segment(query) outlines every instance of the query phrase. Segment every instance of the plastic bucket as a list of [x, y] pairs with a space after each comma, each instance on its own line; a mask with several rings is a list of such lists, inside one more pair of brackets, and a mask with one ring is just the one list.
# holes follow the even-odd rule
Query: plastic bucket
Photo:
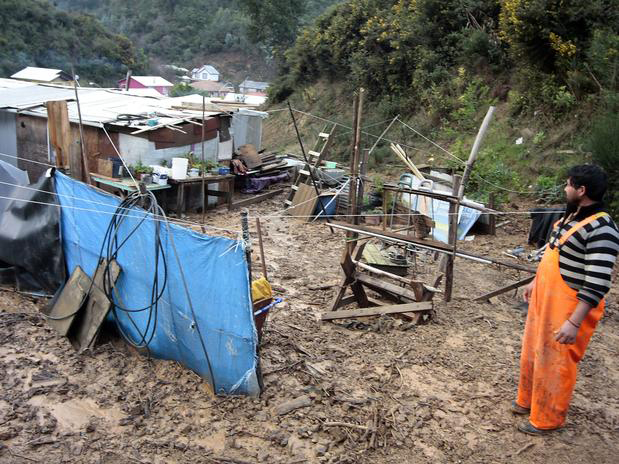
[[[315, 209], [314, 214], [319, 217], [331, 217], [336, 214], [336, 200], [334, 199], [335, 195], [321, 195], [316, 205]], [[323, 208], [326, 215], [323, 214]]]
[[182, 180], [187, 178], [188, 158], [178, 158], [174, 157], [176, 158], [172, 158], [172, 174], [171, 176], [173, 179]]

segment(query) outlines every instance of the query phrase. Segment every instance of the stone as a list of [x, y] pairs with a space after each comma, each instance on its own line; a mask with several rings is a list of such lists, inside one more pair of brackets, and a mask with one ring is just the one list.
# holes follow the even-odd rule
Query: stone
[[312, 401], [310, 397], [306, 395], [304, 395], [297, 398], [293, 399], [280, 404], [276, 408], [276, 413], [279, 415], [284, 415], [297, 409], [307, 407], [312, 405]]

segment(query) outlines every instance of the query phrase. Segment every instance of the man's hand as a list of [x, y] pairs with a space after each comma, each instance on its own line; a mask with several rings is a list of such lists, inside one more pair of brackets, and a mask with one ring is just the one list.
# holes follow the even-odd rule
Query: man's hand
[[528, 303], [530, 300], [535, 284], [535, 279], [529, 283], [525, 288], [523, 298], [524, 296], [524, 301]]
[[575, 326], [566, 320], [563, 324], [560, 329], [556, 334], [555, 340], [561, 344], [574, 344], [578, 333], [579, 328]]

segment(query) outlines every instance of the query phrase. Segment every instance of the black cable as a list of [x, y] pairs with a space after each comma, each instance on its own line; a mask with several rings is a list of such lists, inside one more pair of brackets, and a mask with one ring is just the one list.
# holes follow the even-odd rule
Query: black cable
[[[103, 290], [112, 306], [112, 312], [119, 332], [126, 342], [136, 348], [145, 348], [150, 355], [149, 345], [152, 341], [155, 335], [157, 327], [159, 303], [168, 284], [168, 265], [160, 233], [160, 221], [153, 223], [155, 230], [154, 251], [155, 255], [154, 272], [151, 289], [150, 304], [140, 308], [129, 308], [124, 305], [116, 288], [111, 266], [112, 261], [116, 261], [123, 248], [150, 215], [163, 217], [177, 262], [188, 303], [195, 323], [197, 332], [209, 371], [213, 389], [217, 393], [215, 380], [209, 355], [196, 315], [190, 296], [187, 284], [167, 218], [163, 209], [159, 206], [153, 193], [148, 191], [144, 194], [137, 191], [132, 193], [118, 205], [109, 223], [102, 242], [97, 262], [97, 267], [91, 280], [86, 296], [90, 294], [101, 263], [105, 258], [106, 264], [102, 271]], [[135, 212], [135, 206], [141, 206], [145, 213], [135, 226], [129, 230], [126, 236], [121, 236], [120, 230], [128, 217], [130, 212]], [[133, 339], [122, 327], [119, 316], [120, 312], [124, 313], [138, 335], [139, 340]], [[145, 311], [149, 312], [145, 327], [142, 331], [131, 315]], [[74, 316], [79, 310], [74, 313], [60, 317], [46, 316], [50, 319], [59, 320]], [[160, 260], [163, 267], [163, 283], [159, 278], [159, 270]]]

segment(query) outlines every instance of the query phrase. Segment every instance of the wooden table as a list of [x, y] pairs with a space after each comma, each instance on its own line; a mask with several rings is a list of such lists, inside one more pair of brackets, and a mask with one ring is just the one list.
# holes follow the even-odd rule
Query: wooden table
[[[119, 189], [125, 197], [128, 193], [132, 193], [138, 190], [133, 180], [129, 178], [112, 178], [94, 173], [90, 173], [92, 181], [96, 182], [98, 188], [102, 184]], [[162, 190], [171, 188], [171, 185], [162, 185], [151, 183], [144, 184], [147, 190]]]
[[[229, 210], [232, 210], [232, 200], [234, 189], [234, 181], [235, 177], [232, 173], [227, 175], [210, 175], [203, 177], [189, 177], [181, 180], [169, 178], [168, 182], [172, 185], [176, 186], [177, 192], [176, 213], [178, 217], [186, 211], [185, 186], [200, 185], [204, 179], [205, 187], [205, 209], [208, 204], [208, 199], [209, 195], [213, 196], [226, 198], [226, 202]], [[227, 185], [227, 191], [209, 190], [208, 185], [214, 183], [221, 185]]]

